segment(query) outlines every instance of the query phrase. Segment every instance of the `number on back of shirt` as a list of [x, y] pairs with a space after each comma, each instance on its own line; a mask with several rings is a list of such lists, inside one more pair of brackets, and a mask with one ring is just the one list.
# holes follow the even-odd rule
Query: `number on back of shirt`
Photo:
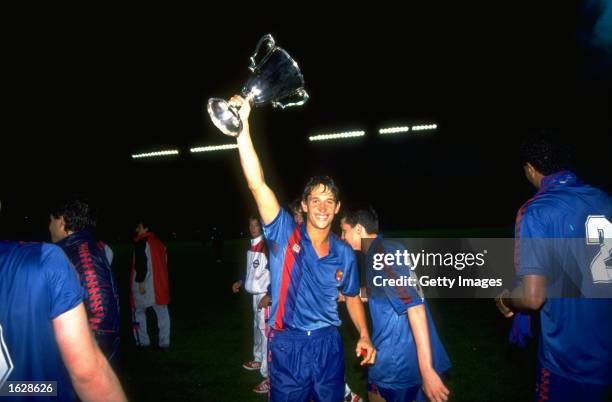
[[594, 283], [608, 283], [612, 282], [612, 224], [604, 215], [589, 215], [585, 223], [586, 235], [586, 245], [600, 245], [598, 252], [591, 262], [590, 267]]

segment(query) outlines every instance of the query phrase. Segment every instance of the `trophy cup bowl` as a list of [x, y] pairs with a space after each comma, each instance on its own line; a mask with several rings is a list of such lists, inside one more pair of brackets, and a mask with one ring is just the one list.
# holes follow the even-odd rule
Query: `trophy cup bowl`
[[[285, 50], [277, 46], [272, 36], [268, 34], [261, 38], [253, 55], [250, 59], [251, 63], [249, 67], [251, 74], [242, 88], [240, 95], [246, 99], [252, 107], [268, 104], [283, 109], [289, 107], [302, 105], [310, 98], [304, 88], [304, 79], [297, 63]], [[220, 98], [209, 98], [207, 106], [207, 110], [212, 121], [221, 132], [229, 136], [238, 136], [243, 128], [239, 113], [239, 108]]]

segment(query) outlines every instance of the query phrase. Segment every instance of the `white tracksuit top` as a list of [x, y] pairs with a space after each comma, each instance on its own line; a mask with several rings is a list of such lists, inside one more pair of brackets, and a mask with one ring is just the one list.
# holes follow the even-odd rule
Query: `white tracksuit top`
[[270, 274], [268, 266], [267, 250], [263, 236], [261, 234], [260, 236], [251, 240], [251, 246], [247, 253], [247, 260], [245, 280], [244, 286], [246, 291], [252, 294], [259, 294], [266, 293], [270, 282]]

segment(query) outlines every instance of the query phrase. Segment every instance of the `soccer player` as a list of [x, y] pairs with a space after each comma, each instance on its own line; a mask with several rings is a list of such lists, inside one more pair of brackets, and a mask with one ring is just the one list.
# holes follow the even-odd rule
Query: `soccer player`
[[49, 229], [52, 241], [63, 249], [78, 273], [82, 285], [86, 292], [85, 304], [91, 329], [94, 334], [99, 346], [106, 356], [113, 367], [118, 367], [120, 342], [119, 325], [120, 321], [119, 310], [119, 298], [115, 280], [105, 251], [96, 240], [92, 232], [96, 225], [96, 219], [89, 204], [83, 199], [74, 198], [62, 202], [54, 208], [50, 215]]
[[149, 229], [149, 225], [141, 219], [135, 229], [136, 235], [134, 239], [135, 247], [133, 264], [131, 274], [131, 291], [133, 307], [133, 330], [137, 346], [146, 347], [150, 345], [150, 340], [147, 329], [146, 308], [152, 307], [157, 316], [158, 326], [158, 346], [162, 349], [167, 349], [170, 345], [170, 319], [168, 308], [170, 297], [167, 264], [167, 253], [165, 245]]
[[[301, 197], [299, 197], [293, 201], [289, 205], [289, 209], [293, 216], [296, 225], [300, 225], [304, 223], [303, 214], [301, 203]], [[352, 390], [347, 382], [345, 382], [344, 402], [364, 402], [360, 395], [356, 393]], [[340, 290], [338, 292], [338, 302], [345, 302], [345, 299]], [[360, 261], [357, 257], [358, 266], [360, 270], [361, 270], [361, 267], [359, 264]], [[364, 301], [363, 296], [360, 300]], [[360, 272], [360, 280], [361, 278], [361, 271]]]
[[267, 355], [267, 345], [269, 309], [269, 295], [267, 294], [270, 283], [270, 276], [268, 266], [267, 250], [262, 232], [260, 221], [257, 217], [249, 217], [249, 230], [251, 237], [251, 244], [247, 253], [246, 274], [243, 280], [236, 281], [231, 288], [236, 294], [243, 285], [246, 291], [254, 296], [252, 306], [254, 317], [253, 327], [254, 331], [253, 350], [253, 360], [242, 364], [246, 370], [259, 370], [264, 380], [252, 390], [257, 393], [268, 393], [269, 389]]
[[56, 381], [57, 397], [36, 396], [30, 398], [37, 401], [76, 401], [75, 392], [82, 401], [125, 401], [126, 399], [120, 384], [109, 363], [97, 345], [88, 325], [87, 314], [83, 303], [84, 291], [74, 269], [62, 250], [54, 245], [39, 243], [21, 243], [0, 241], [0, 388], [8, 381]]
[[383, 239], [379, 232], [379, 224], [377, 215], [373, 209], [369, 208], [347, 213], [341, 224], [342, 238], [356, 250], [362, 250], [366, 255], [366, 282], [369, 306], [373, 329], [373, 341], [378, 353], [376, 363], [368, 369], [368, 393], [370, 401], [407, 402], [422, 400], [421, 390], [430, 401], [439, 402], [448, 400], [449, 391], [439, 376], [450, 368], [450, 361], [438, 336], [425, 301], [419, 289], [407, 287], [373, 286], [373, 272], [389, 279], [411, 275], [410, 268], [405, 266], [386, 266], [380, 271], [373, 271], [373, 255], [379, 253], [394, 255], [397, 251], [403, 252], [404, 248], [400, 243]]
[[612, 264], [610, 260], [612, 232], [612, 201], [609, 195], [582, 182], [569, 169], [568, 149], [554, 141], [550, 135], [541, 134], [524, 141], [521, 150], [525, 175], [528, 181], [538, 189], [537, 193], [520, 208], [516, 218], [515, 235], [516, 239], [515, 264], [521, 284], [511, 292], [505, 291], [495, 299], [499, 309], [508, 318], [521, 311], [539, 311], [541, 329], [539, 345], [537, 385], [535, 399], [556, 402], [570, 401], [599, 402], [611, 400], [612, 373]]
[[310, 400], [340, 402], [344, 395], [344, 361], [342, 340], [337, 328], [341, 323], [338, 316], [337, 303], [338, 288], [345, 295], [347, 308], [360, 336], [356, 349], [357, 357], [364, 348], [367, 354], [360, 364], [374, 363], [375, 350], [371, 342], [366, 324], [364, 308], [358, 296], [359, 283], [355, 257], [350, 247], [330, 232], [332, 222], [340, 207], [337, 187], [331, 178], [321, 176], [312, 178], [305, 187], [302, 198], [302, 208], [306, 215], [304, 224], [298, 226], [288, 212], [281, 208], [275, 195], [265, 182], [262, 168], [250, 137], [248, 121], [250, 106], [242, 97], [234, 96], [230, 102], [239, 108], [243, 129], [237, 138], [241, 164], [248, 186], [254, 197], [264, 225], [264, 234], [269, 248], [272, 300], [270, 323], [272, 328], [269, 344], [272, 359], [269, 368], [271, 401], [306, 401]]

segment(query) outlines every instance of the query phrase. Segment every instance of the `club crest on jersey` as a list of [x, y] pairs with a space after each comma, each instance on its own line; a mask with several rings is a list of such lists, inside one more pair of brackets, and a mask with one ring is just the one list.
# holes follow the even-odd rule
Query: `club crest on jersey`
[[342, 280], [343, 276], [343, 271], [339, 270], [337, 270], [335, 275], [336, 279], [338, 282]]
[[301, 250], [301, 248], [297, 243], [292, 246], [292, 250], [298, 255]]
[[254, 260], [252, 264], [252, 265], [254, 269], [258, 268], [260, 264], [258, 259], [256, 260]]

